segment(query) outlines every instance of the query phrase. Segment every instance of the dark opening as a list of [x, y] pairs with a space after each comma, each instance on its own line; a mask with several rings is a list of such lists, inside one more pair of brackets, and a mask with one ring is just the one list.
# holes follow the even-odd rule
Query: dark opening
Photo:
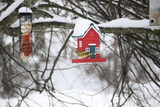
[[151, 19], [150, 20], [151, 24], [154, 24], [155, 23], [155, 19], [153, 18]]

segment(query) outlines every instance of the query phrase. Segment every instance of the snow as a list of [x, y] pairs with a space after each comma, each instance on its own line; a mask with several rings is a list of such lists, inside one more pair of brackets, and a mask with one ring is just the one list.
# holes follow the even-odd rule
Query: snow
[[51, 2], [56, 3], [62, 6], [63, 6], [63, 4], [64, 0], [48, 0]]
[[19, 13], [32, 13], [32, 10], [26, 7], [22, 7], [19, 9]]
[[4, 36], [3, 41], [4, 44], [7, 45], [11, 44], [12, 42], [12, 37], [7, 35], [2, 35]]
[[[108, 91], [102, 90], [101, 91], [102, 87], [107, 87], [108, 84], [103, 82], [99, 80], [95, 74], [89, 75], [89, 76], [84, 72], [86, 71], [80, 67], [84, 65], [87, 66], [87, 64], [72, 64], [70, 60], [66, 59], [61, 59], [56, 66], [57, 66], [52, 77], [53, 81], [56, 91], [57, 92], [52, 94], [57, 98], [54, 98], [47, 94], [47, 92], [39, 93], [35, 93], [31, 94], [27, 97], [28, 98], [23, 100], [27, 102], [27, 105], [23, 102], [21, 106], [22, 107], [28, 107], [28, 105], [32, 107], [50, 107], [52, 103], [54, 105], [57, 107], [63, 107], [63, 105], [57, 100], [59, 99], [70, 103], [66, 104], [66, 105], [70, 107], [83, 107], [82, 102], [86, 105], [90, 107], [110, 107], [112, 106], [111, 102], [113, 91], [112, 93], [112, 89]], [[60, 22], [71, 23], [75, 23], [74, 31], [73, 36], [78, 36], [83, 35], [86, 30], [90, 25], [93, 22], [87, 19], [78, 18], [76, 21], [72, 21], [71, 19], [54, 15], [54, 18], [45, 18], [41, 17], [38, 19], [34, 19], [32, 23], [51, 22], [55, 21]], [[118, 27], [127, 28], [131, 27], [140, 28], [145, 28], [149, 26], [149, 20], [145, 19], [141, 20], [133, 20], [126, 18], [119, 18], [121, 19], [116, 19], [109, 22], [100, 24], [96, 26], [95, 24], [94, 24], [98, 31], [100, 29], [97, 27]], [[141, 96], [146, 95], [150, 96], [147, 92], [154, 93], [153, 95], [156, 96], [152, 89], [157, 90], [159, 90], [160, 89], [156, 86], [152, 84], [155, 84], [151, 82], [150, 83], [144, 84], [138, 84], [138, 85], [133, 83], [133, 86]], [[8, 9], [4, 11], [0, 17], [0, 21], [1, 21], [13, 12], [24, 0], [15, 0], [15, 2], [14, 3], [10, 5]], [[19, 99], [21, 98], [0, 99], [1, 107], [8, 107], [8, 103], [9, 104], [15, 107]], [[53, 38], [55, 43], [57, 46], [53, 45], [51, 49], [55, 50], [59, 50], [61, 41], [58, 41], [60, 37], [58, 36], [59, 37], [54, 36]], [[12, 38], [8, 36], [8, 38], [6, 35], [5, 41], [6, 39], [5, 45], [12, 43]], [[123, 107], [136, 107], [136, 105], [128, 101]], [[106, 36], [107, 40], [108, 40], [107, 44], [111, 44], [111, 40], [113, 40], [114, 39], [109, 39], [109, 36]], [[137, 87], [142, 87], [140, 88], [144, 89], [144, 94], [140, 93], [140, 92]], [[10, 27], [17, 27], [19, 21], [17, 21]], [[155, 99], [151, 98], [148, 98], [149, 103], [153, 103]], [[52, 52], [52, 55], [56, 55], [58, 53], [56, 52]], [[51, 35], [47, 35], [49, 42], [50, 36]], [[72, 103], [78, 103], [81, 105], [76, 105]], [[20, 12], [24, 12], [23, 8]], [[116, 97], [114, 100], [117, 101]], [[147, 87], [147, 88], [144, 88], [144, 86]], [[155, 102], [155, 107], [156, 107], [156, 103]], [[147, 90], [148, 87], [149, 90]], [[54, 0], [49, 0], [52, 1]]]
[[116, 19], [106, 23], [99, 24], [98, 26], [101, 27], [116, 27], [127, 28], [131, 27], [136, 28], [145, 28], [149, 26], [149, 20], [148, 19], [138, 20], [132, 20], [128, 18], [118, 18], [120, 19]]
[[[113, 27], [120, 28], [141, 28], [156, 29], [160, 29], [160, 26], [149, 26], [149, 21], [148, 19], [138, 20], [133, 20], [126, 18], [122, 18], [116, 19], [106, 23], [102, 23], [97, 25], [95, 24], [91, 21], [87, 19], [79, 18], [75, 20], [71, 20], [68, 16], [67, 18], [56, 15], [52, 15], [55, 17], [53, 18], [45, 18], [41, 17], [37, 19], [35, 19], [31, 22], [35, 23], [50, 22], [59, 22], [70, 23], [75, 24], [73, 36], [80, 36], [84, 34], [89, 27], [92, 22], [98, 31], [100, 29], [97, 27], [111, 27], [115, 28]], [[18, 23], [20, 22], [17, 21], [10, 26], [12, 27], [18, 27]]]
[[[154, 26], [149, 26], [149, 21], [148, 19], [138, 20], [133, 20], [126, 18], [122, 18], [116, 19], [106, 23], [102, 23], [97, 25], [95, 24], [91, 21], [87, 19], [79, 18], [75, 20], [74, 21], [69, 18], [62, 17], [57, 15], [54, 15], [54, 18], [45, 18], [41, 17], [37, 19], [35, 19], [34, 18], [33, 23], [50, 22], [55, 22], [53, 21], [57, 22], [72, 23], [74, 24], [75, 23], [74, 31], [73, 36], [80, 36], [84, 34], [89, 27], [92, 22], [98, 31], [100, 29], [97, 27], [111, 27], [115, 28], [113, 27], [120, 28], [144, 28], [159, 29], [160, 27]], [[11, 27], [16, 27], [19, 25], [14, 23], [14, 24], [11, 25]], [[19, 21], [15, 22], [18, 23], [18, 22]]]
[[78, 18], [76, 21], [76, 24], [75, 24], [73, 36], [80, 36], [84, 34], [89, 27], [92, 22], [98, 31], [100, 29], [91, 21], [87, 19]]
[[10, 5], [1, 15], [0, 18], [0, 22], [5, 18], [11, 14], [24, 0], [15, 0], [15, 2]]
[[[58, 63], [58, 69], [55, 69], [53, 76], [53, 80], [54, 86], [57, 92], [52, 94], [56, 97], [53, 97], [47, 94], [47, 92], [39, 93], [34, 92], [34, 93], [29, 95], [22, 103], [20, 107], [51, 107], [52, 103], [55, 107], [65, 107], [62, 103], [58, 101], [59, 99], [65, 102], [68, 102], [64, 105], [66, 105], [66, 107], [84, 107], [83, 104], [87, 105], [89, 107], [112, 107], [111, 101], [112, 97], [112, 89], [108, 90], [110, 91], [101, 90], [101, 87], [107, 87], [108, 85], [97, 78], [96, 79], [96, 74], [91, 74], [93, 75], [88, 76], [83, 70], [73, 66], [77, 64], [72, 65], [70, 61], [71, 60], [65, 59], [65, 63], [63, 59]], [[154, 96], [156, 96], [156, 93], [154, 93], [154, 90], [159, 90], [159, 87], [153, 84], [155, 83], [151, 82], [150, 83], [140, 84], [134, 84], [133, 82], [132, 86], [135, 90], [138, 86], [139, 87], [143, 90], [143, 93], [140, 93], [138, 89], [137, 92], [140, 97], [141, 96], [145, 95], [148, 100], [149, 103], [155, 102], [153, 107], [159, 107], [156, 105], [158, 105], [156, 101], [154, 101], [150, 95], [148, 95], [153, 93]], [[1, 107], [8, 107], [8, 104], [13, 105], [11, 106], [15, 107], [17, 103], [21, 98], [11, 98], [9, 99], [0, 99], [1, 103]], [[127, 101], [125, 105], [122, 107], [137, 107], [134, 103]], [[117, 95], [114, 99], [115, 103], [116, 102], [118, 101], [118, 97]], [[80, 64], [79, 67], [80, 67], [85, 64]], [[121, 101], [124, 101], [123, 97], [122, 99], [121, 97]], [[26, 102], [28, 103], [26, 105], [25, 101]], [[65, 69], [68, 68], [70, 69]]]
[[[75, 91], [76, 92], [71, 92], [73, 93], [68, 95], [70, 96], [66, 96], [62, 94], [68, 94], [66, 93], [61, 94], [57, 92], [58, 93], [53, 95], [60, 99], [61, 99], [66, 102], [68, 102], [67, 106], [66, 107], [84, 107], [82, 102], [78, 101], [79, 100], [80, 100], [84, 102], [84, 104], [89, 106], [90, 107], [105, 107], [105, 105], [110, 105], [107, 100], [110, 100], [104, 95], [94, 95], [97, 97], [92, 97], [92, 95], [87, 95], [86, 93], [80, 94], [81, 92]], [[23, 101], [20, 107], [51, 107], [51, 103], [52, 104], [56, 107], [64, 107], [61, 103], [62, 102], [58, 102], [58, 100], [50, 96], [45, 93], [39, 94], [40, 93], [36, 93], [31, 95], [26, 99], [24, 101], [28, 103], [29, 106], [27, 106]], [[12, 105], [12, 107], [16, 107], [17, 101], [17, 99], [15, 98], [13, 99], [8, 100], [10, 101], [6, 100], [3, 100], [3, 102], [1, 102], [1, 106], [4, 107], [9, 107], [6, 105]], [[71, 96], [75, 96], [79, 99], [77, 100], [76, 100]], [[5, 104], [5, 102], [8, 102], [8, 104]], [[109, 94], [108, 97], [111, 97]], [[77, 94], [78, 92], [79, 94]], [[78, 104], [75, 104], [76, 103]]]
[[[32, 21], [33, 25], [35, 23], [50, 22], [58, 22], [69, 23], [73, 23], [75, 22], [71, 20], [71, 19], [63, 17], [56, 15], [55, 14], [54, 18], [49, 18], [39, 17], [38, 19], [36, 18]], [[18, 27], [19, 27], [19, 20], [16, 21], [16, 22], [11, 25], [11, 27], [15, 28]]]
[[38, 7], [38, 5], [44, 4], [48, 4], [48, 3], [41, 0], [40, 0], [36, 2], [33, 7]]
[[34, 18], [33, 23], [48, 22], [60, 22], [69, 23], [73, 23], [73, 21], [71, 19], [63, 17], [56, 15], [55, 14], [53, 18], [45, 18], [41, 17], [37, 19], [35, 19]]
[[[52, 77], [52, 81], [54, 85], [55, 91], [56, 93], [52, 92], [55, 97], [53, 97], [49, 95], [45, 91], [40, 94], [41, 93], [35, 92], [31, 93], [22, 103], [20, 107], [52, 107], [53, 104], [56, 107], [65, 107], [59, 100], [58, 102], [58, 99], [69, 103], [66, 103], [67, 107], [84, 107], [83, 104], [87, 105], [89, 107], [112, 107], [111, 101], [114, 89], [110, 88], [104, 89], [110, 85], [100, 80], [95, 73], [88, 75], [86, 72], [85, 68], [83, 68], [84, 66], [85, 65], [85, 67], [90, 66], [90, 64], [74, 64], [71, 63], [71, 59], [60, 58], [57, 64]], [[154, 103], [154, 107], [158, 107], [158, 105], [156, 101], [148, 94], [151, 93], [155, 93], [152, 95], [156, 96], [156, 93], [152, 92], [156, 89], [158, 94], [159, 87], [155, 86], [153, 82], [141, 84], [137, 84], [133, 83], [131, 83], [132, 88], [134, 88], [138, 94], [140, 96], [144, 96], [144, 94], [151, 105], [153, 101]], [[58, 36], [53, 36], [52, 41], [54, 41], [54, 43], [51, 47], [51, 55], [52, 55], [56, 56], [59, 49], [61, 45], [61, 37], [60, 35]], [[17, 98], [13, 98], [5, 99], [0, 98], [1, 107], [7, 107], [10, 105], [9, 104], [13, 106], [11, 107], [16, 107], [16, 105], [20, 99], [22, 98], [18, 97]], [[135, 101], [127, 101], [127, 103], [122, 107], [136, 107], [138, 106], [133, 103]], [[109, 34], [106, 38], [108, 42], [105, 43], [110, 44], [113, 39], [109, 38]], [[46, 42], [50, 40], [50, 34], [46, 34], [44, 38], [47, 38]], [[118, 96], [115, 96], [114, 101], [118, 103]], [[138, 86], [139, 87], [144, 90], [142, 94], [138, 89]], [[121, 101], [124, 101], [123, 97], [122, 99], [121, 97]], [[7, 38], [5, 39], [10, 39], [11, 41], [11, 38]], [[50, 73], [50, 70], [46, 71]], [[144, 99], [140, 97], [141, 99], [142, 100]], [[36, 60], [36, 62], [40, 62], [38, 61]], [[34, 60], [35, 62], [35, 59], [31, 59]], [[40, 65], [43, 66], [45, 65]], [[146, 88], [143, 87], [145, 86]]]
[[[39, 93], [34, 92], [34, 93], [29, 95], [22, 103], [20, 107], [51, 107], [51, 104], [55, 105], [55, 107], [64, 107], [61, 102], [58, 101], [59, 98], [61, 100], [68, 103], [64, 104], [68, 106], [65, 107], [85, 107], [83, 106], [84, 104], [87, 105], [89, 107], [109, 107], [113, 104], [111, 104], [112, 92], [113, 94], [112, 89], [108, 92], [101, 90], [101, 87], [107, 87], [108, 85], [97, 78], [96, 79], [96, 74], [93, 74], [89, 76], [83, 71], [83, 69], [80, 70], [79, 68], [73, 66], [70, 60], [62, 60], [62, 62], [59, 62], [57, 66], [58, 66], [59, 70], [55, 69], [53, 76], [53, 80], [54, 86], [57, 92], [52, 94], [56, 97], [53, 97], [47, 94], [47, 92]], [[13, 105], [11, 106], [16, 107], [16, 105], [21, 98], [12, 98], [8, 99], [0, 99], [2, 101], [1, 103], [1, 107], [8, 107], [8, 104]], [[129, 102], [126, 102], [128, 103], [124, 106], [122, 107], [136, 107]], [[113, 100], [117, 101], [118, 99], [118, 97], [117, 97]], [[79, 65], [79, 67], [80, 67], [85, 64], [81, 64], [83, 65]], [[71, 69], [66, 69], [66, 67], [69, 68]], [[26, 101], [27, 103], [27, 104], [25, 103]], [[62, 70], [59, 69], [64, 69]]]
[[19, 20], [17, 20], [17, 21], [13, 23], [10, 27], [17, 28], [15, 27], [19, 27]]
[[6, 4], [0, 4], [0, 11], [6, 7], [8, 5]]

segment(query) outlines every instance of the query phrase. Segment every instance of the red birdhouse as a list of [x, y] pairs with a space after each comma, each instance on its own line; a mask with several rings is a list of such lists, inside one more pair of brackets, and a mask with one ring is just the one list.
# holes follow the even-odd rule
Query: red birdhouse
[[78, 63], [93, 62], [106, 62], [106, 58], [101, 58], [100, 55], [100, 38], [101, 34], [99, 30], [95, 27], [93, 23], [91, 23], [89, 27], [84, 33], [83, 35], [79, 36], [73, 36], [73, 38], [77, 38], [77, 49], [79, 52], [83, 52], [82, 54], [84, 53], [85, 55], [88, 51], [88, 53], [93, 53], [91, 54], [87, 54], [89, 55], [80, 59], [72, 59], [72, 63]]

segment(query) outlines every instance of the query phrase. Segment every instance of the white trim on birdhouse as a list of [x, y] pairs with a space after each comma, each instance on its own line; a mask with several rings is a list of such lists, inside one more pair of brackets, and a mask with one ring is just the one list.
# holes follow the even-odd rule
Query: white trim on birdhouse
[[82, 47], [82, 41], [79, 41], [79, 47]]
[[93, 46], [94, 45], [95, 46], [97, 44], [88, 44], [89, 46]]
[[90, 48], [88, 47], [86, 48], [85, 49], [86, 52], [90, 52]]
[[99, 47], [96, 47], [95, 49], [95, 53], [98, 54], [100, 53], [100, 51]]

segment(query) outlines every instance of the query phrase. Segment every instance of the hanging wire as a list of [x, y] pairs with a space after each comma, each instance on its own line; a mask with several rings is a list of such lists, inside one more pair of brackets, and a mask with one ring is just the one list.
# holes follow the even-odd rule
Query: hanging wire
[[89, 6], [89, 0], [87, 0], [87, 18], [88, 20], [88, 16]]
[[27, 11], [27, 0], [25, 0], [25, 1], [26, 13]]

